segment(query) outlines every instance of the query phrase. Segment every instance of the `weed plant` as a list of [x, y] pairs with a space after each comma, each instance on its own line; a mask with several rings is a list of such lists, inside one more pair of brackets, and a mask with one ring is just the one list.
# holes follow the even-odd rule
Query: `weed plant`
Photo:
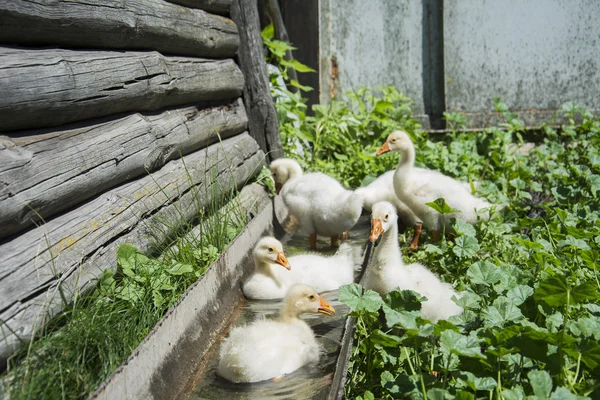
[[[301, 92], [291, 93], [276, 84], [278, 77], [274, 75], [273, 88], [286, 155], [297, 159], [305, 169], [325, 172], [349, 187], [363, 185], [398, 164], [397, 154], [375, 157], [375, 151], [393, 129], [404, 129], [414, 138], [417, 164], [469, 182], [474, 193], [504, 207], [488, 221], [472, 226], [457, 219], [453, 225], [455, 240], [433, 243], [426, 237], [418, 252], [408, 252], [408, 234], [398, 235], [406, 263], [422, 262], [462, 293], [455, 301], [465, 309], [462, 315], [434, 324], [418, 316], [423, 298], [411, 291], [392, 291], [385, 298], [356, 284], [341, 287], [339, 298], [348, 305], [357, 324], [345, 391], [346, 399], [543, 399], [564, 400], [600, 397], [600, 284], [598, 272], [600, 229], [600, 118], [570, 102], [561, 109], [566, 122], [558, 129], [545, 125], [536, 136], [525, 130], [525, 124], [499, 99], [495, 99], [496, 110], [504, 115], [506, 123], [474, 133], [465, 133], [466, 117], [459, 113], [445, 113], [451, 132], [434, 140], [421, 130], [411, 115], [410, 101], [394, 88], [361, 89], [326, 105], [313, 106], [314, 117], [307, 116]], [[524, 142], [523, 137], [533, 137], [536, 146]], [[445, 202], [430, 205], [442, 209]]]
[[[131, 244], [125, 243], [120, 246], [117, 254], [118, 264], [115, 271], [104, 270], [97, 286], [85, 295], [76, 297], [65, 309], [46, 326], [40, 337], [21, 350], [10, 360], [9, 369], [3, 376], [3, 389], [12, 399], [72, 399], [86, 397], [119, 366], [123, 363], [169, 309], [176, 304], [183, 292], [203, 274], [208, 267], [248, 222], [246, 214], [235, 199], [225, 203], [236, 195], [236, 190], [227, 194], [210, 173], [205, 180], [213, 185], [193, 186], [188, 194], [194, 196], [191, 204], [200, 223], [196, 226], [184, 216], [190, 213], [176, 205], [171, 215], [146, 228], [156, 230], [159, 257], [153, 257], [143, 254]], [[165, 233], [169, 233], [173, 239], [164, 243]], [[174, 199], [167, 198], [165, 202], [176, 204]], [[209, 199], [209, 205], [204, 207], [204, 199]], [[157, 233], [163, 229], [163, 236]]]

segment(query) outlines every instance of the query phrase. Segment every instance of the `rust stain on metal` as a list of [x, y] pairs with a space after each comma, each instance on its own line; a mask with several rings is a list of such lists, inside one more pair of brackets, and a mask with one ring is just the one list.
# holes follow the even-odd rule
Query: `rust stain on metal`
[[330, 99], [336, 98], [335, 97], [336, 93], [336, 84], [339, 74], [339, 70], [336, 56], [331, 56], [331, 60], [330, 85]]

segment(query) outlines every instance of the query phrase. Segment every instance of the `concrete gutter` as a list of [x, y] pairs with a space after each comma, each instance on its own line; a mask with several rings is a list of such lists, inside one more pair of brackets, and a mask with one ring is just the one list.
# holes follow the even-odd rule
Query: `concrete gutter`
[[272, 232], [273, 206], [264, 189], [254, 183], [244, 188], [239, 196], [247, 211], [256, 215], [246, 227], [198, 281], [187, 290], [175, 307], [170, 309], [124, 364], [91, 395], [90, 399], [108, 400], [119, 399], [175, 399], [182, 395], [193, 380], [193, 376], [204, 356], [228, 322], [235, 308], [242, 296], [241, 283], [250, 272], [238, 267], [247, 264], [256, 241], [259, 237]]

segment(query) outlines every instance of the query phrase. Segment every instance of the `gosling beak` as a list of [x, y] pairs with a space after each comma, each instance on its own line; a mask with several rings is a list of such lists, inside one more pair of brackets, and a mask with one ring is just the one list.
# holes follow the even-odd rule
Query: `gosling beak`
[[320, 298], [320, 307], [318, 308], [318, 312], [329, 316], [332, 316], [335, 312], [334, 308], [326, 301], [322, 298]]
[[382, 228], [382, 223], [381, 219], [372, 219], [372, 226], [369, 238], [370, 242], [374, 243], [384, 231], [383, 226]]
[[390, 151], [389, 147], [389, 143], [386, 141], [378, 150], [376, 154], [378, 156], [385, 153]]
[[275, 182], [276, 195], [277, 194], [278, 196], [282, 188], [282, 184], [278, 182]]
[[291, 270], [291, 267], [284, 253], [285, 252], [279, 252], [275, 261], [277, 263], [281, 265], [287, 269], [287, 270]]

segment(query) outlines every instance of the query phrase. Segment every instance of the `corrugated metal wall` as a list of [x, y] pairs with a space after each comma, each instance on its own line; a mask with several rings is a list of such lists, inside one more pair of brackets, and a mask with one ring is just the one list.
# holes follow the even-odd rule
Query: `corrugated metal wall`
[[596, 0], [508, 0], [500, 2], [492, 0], [348, 0], [341, 3], [330, 0], [319, 0], [320, 59], [320, 101], [327, 102], [331, 97], [362, 86], [394, 85], [415, 101], [415, 112], [422, 116], [425, 127], [442, 128], [441, 113], [445, 111], [467, 112], [472, 126], [482, 126], [496, 122], [497, 115], [494, 111], [493, 98], [500, 97], [530, 125], [537, 125], [542, 121], [551, 121], [555, 112], [565, 101], [573, 101], [596, 111], [600, 109], [600, 12], [600, 3]]

